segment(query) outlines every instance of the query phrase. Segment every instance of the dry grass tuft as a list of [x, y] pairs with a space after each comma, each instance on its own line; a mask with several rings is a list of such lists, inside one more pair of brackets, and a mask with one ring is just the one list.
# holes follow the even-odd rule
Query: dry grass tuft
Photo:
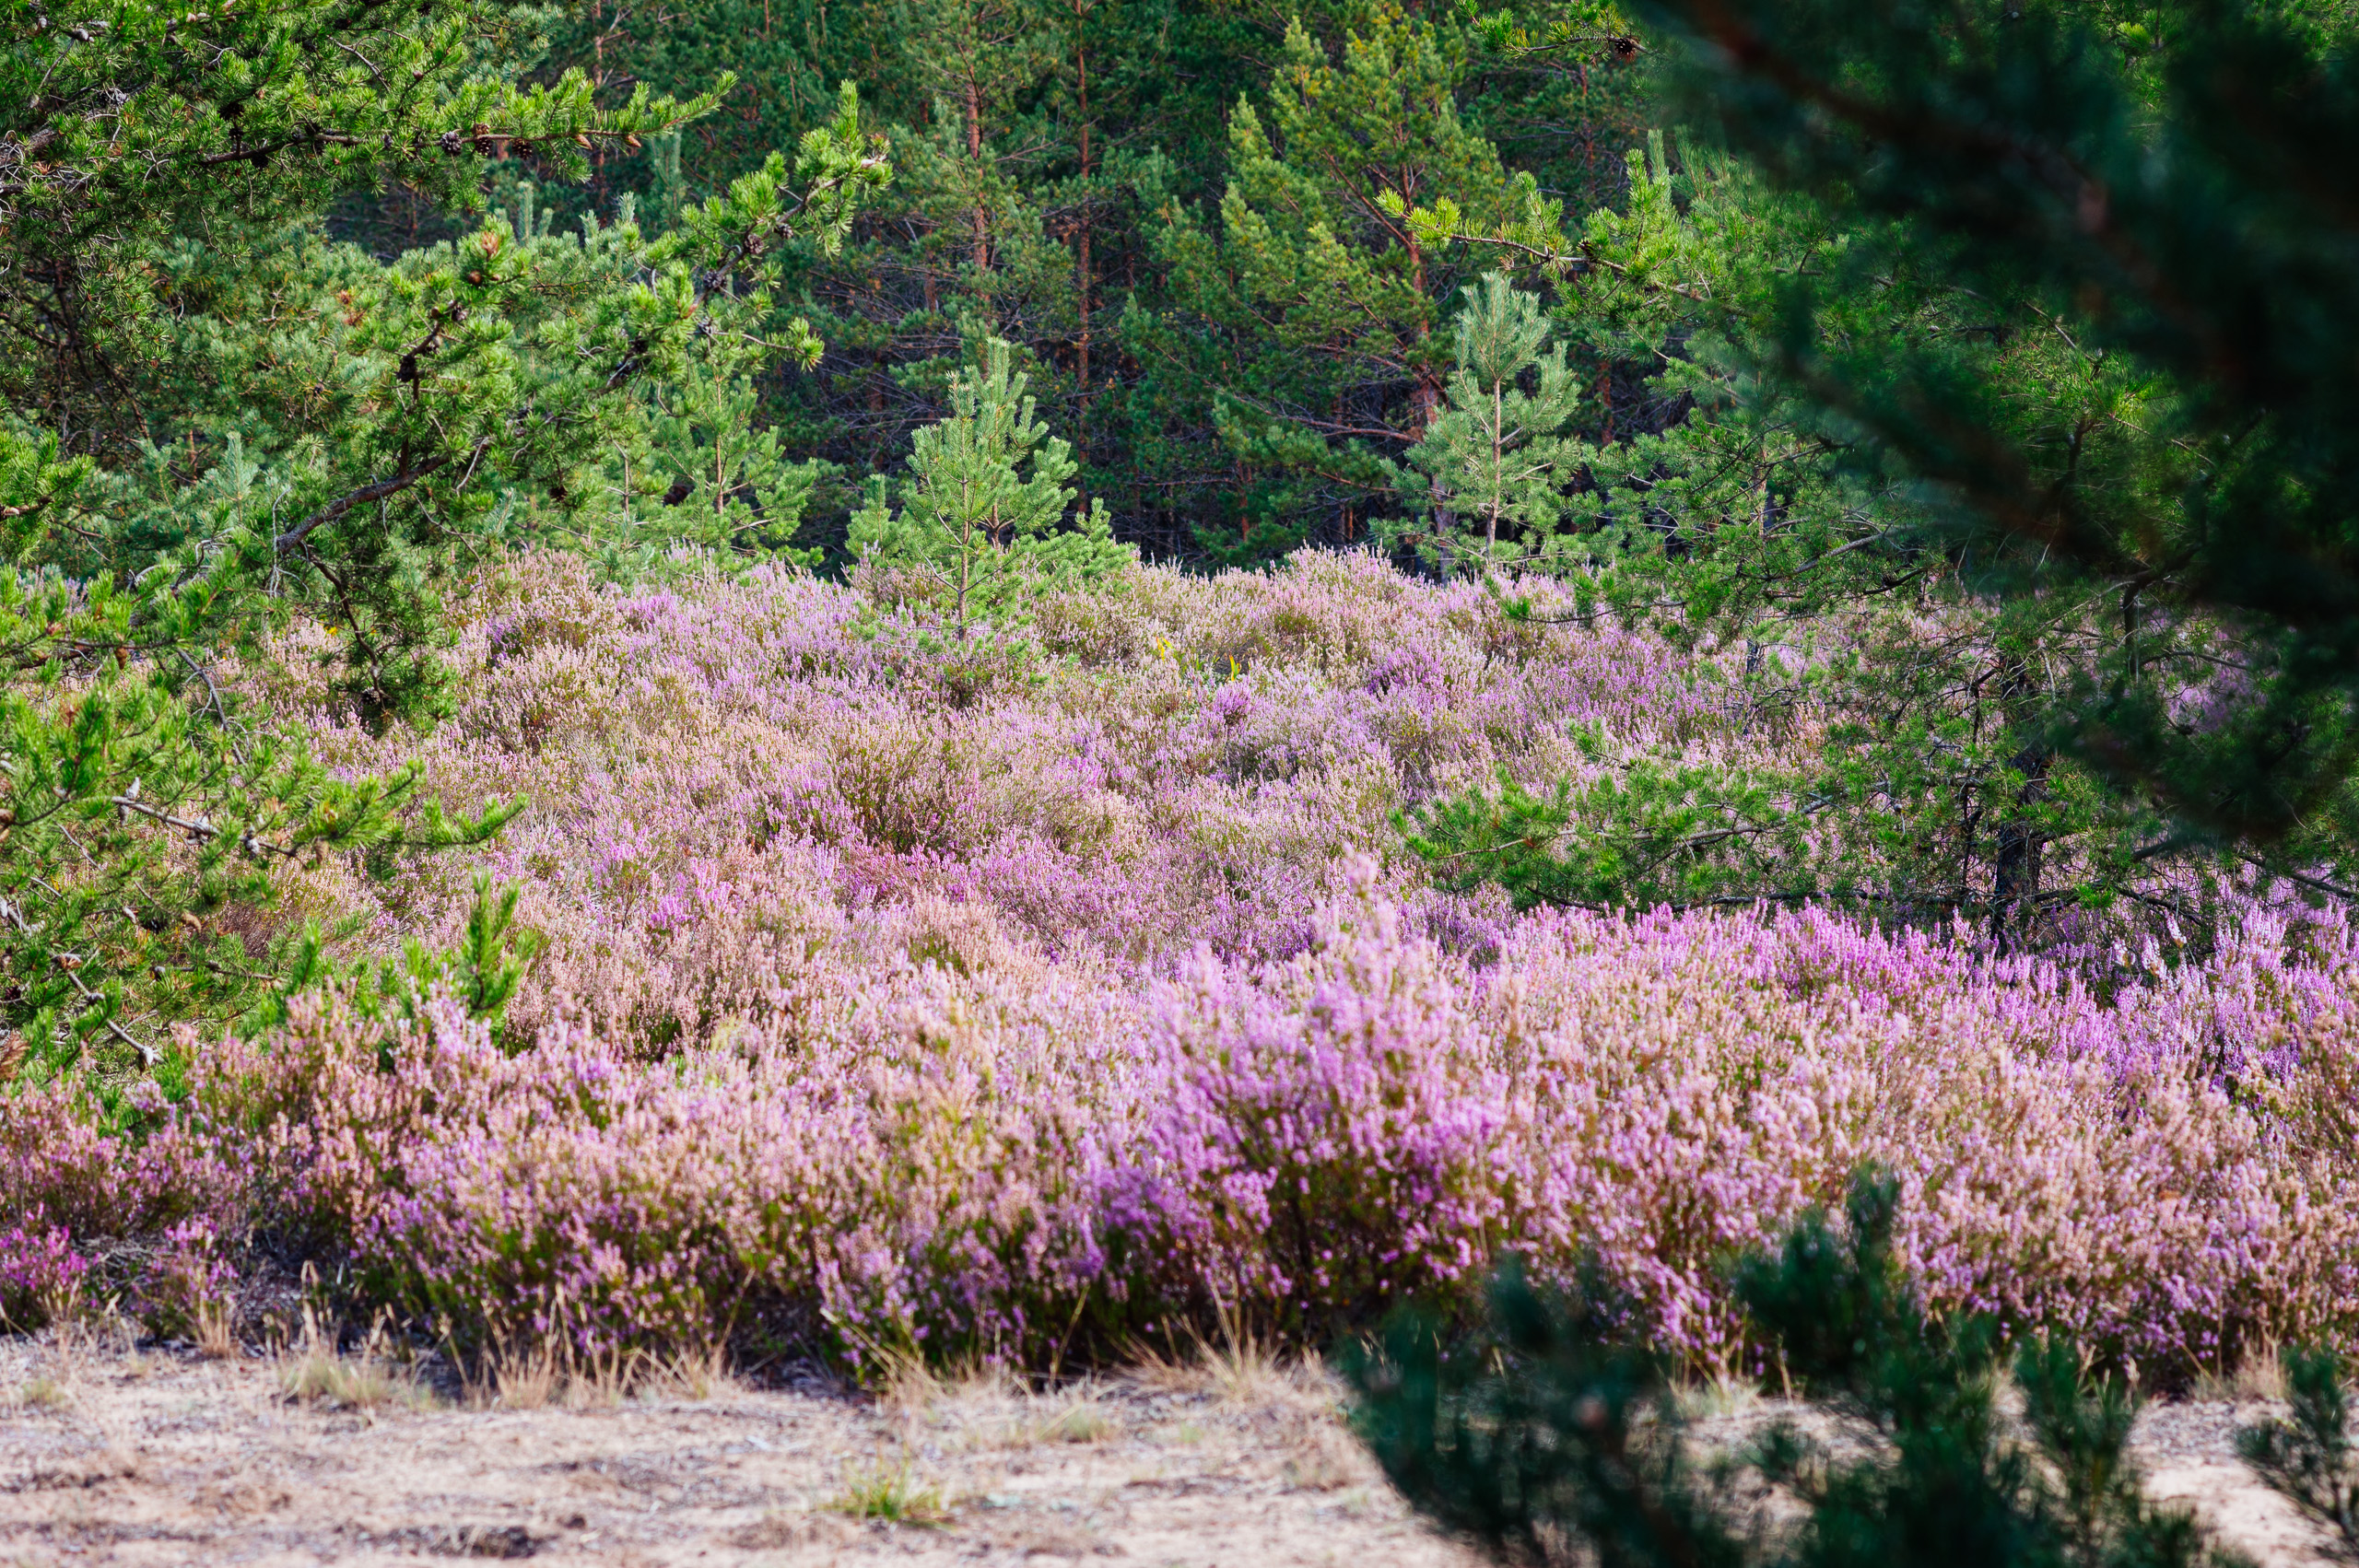
[[279, 1356], [276, 1373], [279, 1388], [286, 1398], [296, 1402], [370, 1412], [392, 1409], [425, 1410], [437, 1403], [433, 1390], [417, 1378], [414, 1369], [395, 1359], [384, 1319], [381, 1318], [355, 1354], [343, 1354], [334, 1338], [324, 1333], [308, 1305], [304, 1316], [304, 1332], [298, 1345]]
[[345, 1357], [328, 1348], [314, 1346], [283, 1357], [278, 1369], [278, 1385], [285, 1397], [298, 1402], [368, 1411], [391, 1409], [429, 1409], [436, 1403], [434, 1392], [407, 1371], [369, 1353]]
[[2200, 1373], [2189, 1394], [2194, 1399], [2236, 1402], [2281, 1402], [2285, 1397], [2280, 1346], [2271, 1341], [2250, 1346], [2238, 1363], [2227, 1372], [2207, 1371]]
[[1051, 1443], [1093, 1444], [1109, 1441], [1121, 1433], [1121, 1423], [1112, 1410], [1086, 1392], [1044, 1415], [1035, 1425], [1039, 1440]]
[[1281, 1469], [1287, 1485], [1296, 1491], [1328, 1492], [1368, 1481], [1370, 1463], [1351, 1435], [1332, 1418], [1300, 1411], [1287, 1424], [1281, 1443], [1285, 1451]]
[[195, 1347], [202, 1357], [212, 1360], [228, 1360], [237, 1355], [241, 1348], [236, 1335], [237, 1316], [235, 1303], [217, 1297], [198, 1302], [193, 1310], [190, 1325]]
[[969, 1417], [968, 1447], [1023, 1449], [1045, 1444], [1092, 1445], [1114, 1440], [1123, 1434], [1124, 1424], [1119, 1412], [1092, 1387], [1086, 1384], [1053, 1395], [1034, 1395], [1018, 1391], [1002, 1395], [995, 1410], [987, 1405], [945, 1414]]
[[1224, 1314], [1217, 1340], [1198, 1336], [1191, 1354], [1170, 1355], [1142, 1344], [1133, 1347], [1133, 1361], [1127, 1376], [1135, 1385], [1148, 1391], [1208, 1396], [1228, 1404], [1251, 1406], [1300, 1403], [1315, 1390], [1318, 1398], [1332, 1399], [1327, 1375], [1314, 1355], [1290, 1364], [1281, 1356], [1276, 1341], [1259, 1335], [1236, 1318]]
[[905, 1456], [897, 1466], [879, 1458], [870, 1465], [847, 1467], [845, 1490], [823, 1504], [827, 1509], [856, 1518], [932, 1528], [948, 1522], [953, 1509], [945, 1492], [938, 1486], [915, 1480], [910, 1462]]
[[481, 1407], [493, 1407], [512, 1410], [529, 1410], [548, 1408], [563, 1393], [581, 1387], [579, 1378], [570, 1378], [555, 1347], [546, 1341], [525, 1348], [499, 1345], [486, 1354], [477, 1379], [470, 1385], [470, 1403]]
[[16, 1407], [22, 1410], [56, 1411], [69, 1408], [74, 1401], [70, 1391], [58, 1380], [44, 1375], [32, 1377], [19, 1387], [13, 1401]]
[[1761, 1404], [1762, 1396], [1758, 1387], [1751, 1382], [1724, 1375], [1718, 1375], [1682, 1386], [1676, 1389], [1677, 1407], [1682, 1417], [1688, 1421], [1704, 1421], [1745, 1415]]
[[698, 1352], [683, 1352], [665, 1361], [647, 1356], [633, 1365], [628, 1379], [631, 1393], [640, 1398], [702, 1401], [740, 1391], [741, 1386], [730, 1371], [725, 1352], [714, 1349]]

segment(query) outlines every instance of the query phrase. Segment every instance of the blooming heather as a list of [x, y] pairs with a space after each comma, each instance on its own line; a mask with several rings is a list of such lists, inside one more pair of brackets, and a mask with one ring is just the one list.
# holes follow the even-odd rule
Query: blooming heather
[[52, 1223], [37, 1204], [17, 1223], [0, 1232], [0, 1326], [18, 1330], [39, 1327], [54, 1309], [74, 1296], [88, 1269], [88, 1260], [74, 1249], [69, 1233]]
[[[1314, 1341], [1410, 1293], [1451, 1296], [1506, 1248], [1558, 1278], [1594, 1263], [1654, 1333], [1700, 1363], [1743, 1366], [1750, 1352], [1721, 1270], [1873, 1161], [1901, 1178], [1900, 1259], [1932, 1306], [2079, 1333], [2110, 1354], [2186, 1371], [2277, 1340], [2359, 1330], [2359, 932], [2255, 905], [2200, 955], [2150, 943], [2102, 965], [1989, 954], [1958, 933], [1879, 930], [1821, 910], [1527, 914], [1433, 891], [1390, 848], [1388, 811], [1507, 768], [1532, 780], [1605, 762], [1567, 738], [1574, 719], [1657, 755], [1745, 745], [1719, 702], [1719, 669], [1623, 632], [1505, 623], [1475, 589], [1415, 585], [1365, 559], [1304, 556], [1273, 575], [1134, 573], [1125, 591], [1050, 603], [1039, 622], [1047, 658], [951, 664], [845, 590], [786, 573], [692, 579], [665, 593], [598, 591], [566, 562], [526, 557], [481, 587], [459, 651], [474, 678], [456, 713], [431, 735], [333, 731], [322, 743], [355, 769], [416, 755], [452, 801], [522, 790], [534, 801], [493, 856], [551, 943], [498, 1036], [444, 1001], [389, 1037], [328, 996], [301, 1002], [280, 1032], [196, 1051], [187, 1097], [119, 1133], [72, 1090], [18, 1091], [0, 1106], [0, 1264], [27, 1275], [140, 1236], [205, 1270], [233, 1237], [338, 1260], [375, 1296], [479, 1348], [554, 1342], [592, 1362], [754, 1343], [1051, 1363], [1238, 1316]], [[465, 905], [464, 867], [373, 882], [335, 864], [290, 873], [294, 908], [369, 912], [383, 940], [447, 930]]]

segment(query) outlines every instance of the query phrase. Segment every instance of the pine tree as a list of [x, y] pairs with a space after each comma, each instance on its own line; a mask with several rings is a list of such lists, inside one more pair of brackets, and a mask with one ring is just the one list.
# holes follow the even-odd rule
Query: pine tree
[[[1906, 919], [1978, 918], [2011, 945], [2062, 907], [2097, 906], [2172, 867], [2171, 918], [2202, 928], [2210, 886], [2258, 866], [2312, 895], [2350, 895], [2359, 802], [2351, 773], [2359, 696], [2345, 675], [2347, 546], [2348, 387], [2316, 369], [2347, 310], [2355, 239], [2302, 159], [2353, 118], [2345, 23], [2320, 8], [2198, 7], [2142, 39], [2064, 10], [1970, 8], [1950, 20], [1782, 3], [1679, 14], [1700, 39], [1657, 38], [1687, 83], [1689, 111], [1741, 148], [1634, 158], [1631, 201], [1565, 238], [1545, 212], [1451, 234], [1559, 281], [1567, 335], [1601, 346], [1658, 345], [1657, 394], [1687, 405], [1673, 428], [1598, 447], [1575, 508], [1619, 544], [1579, 591], [1678, 636], [1784, 641], [1781, 625], [1840, 625], [1852, 658], [1813, 677], [1814, 701], [1842, 717], [1817, 777], [1724, 781], [1686, 802], [1728, 808], [1709, 843], [1774, 845], [1801, 814], [1817, 819], [1811, 861], [1729, 862], [1700, 882], [1637, 880], [1630, 897], [1862, 896]], [[1504, 844], [1497, 869], [1520, 887], [1601, 896], [1600, 869], [1701, 840], [1649, 829], [1693, 819], [1669, 796], [1624, 791], [1611, 816], [1514, 792], [1458, 802], [1424, 837], [1455, 869]], [[1762, 705], [1800, 688], [1770, 665], [1747, 677]], [[1785, 826], [1742, 807], [1764, 789]]]
[[[2091, 1373], [2093, 1356], [2060, 1334], [2025, 1342], [2007, 1365], [1995, 1323], [1963, 1314], [1931, 1320], [1903, 1281], [1891, 1253], [1898, 1183], [1864, 1171], [1854, 1176], [1844, 1226], [1808, 1212], [1775, 1253], [1735, 1259], [1736, 1288], [1760, 1342], [1810, 1403], [1869, 1425], [1880, 1441], [1869, 1457], [1841, 1457], [1789, 1421], [1715, 1466], [1690, 1449], [1669, 1358], [1628, 1339], [1626, 1308], [1593, 1281], [1567, 1293], [1535, 1288], [1511, 1259], [1495, 1280], [1489, 1320], [1469, 1336], [1426, 1316], [1395, 1320], [1379, 1355], [1357, 1354], [1349, 1365], [1360, 1396], [1354, 1422], [1390, 1477], [1420, 1512], [1507, 1563], [1593, 1561], [1624, 1568], [1830, 1568], [1870, 1563], [1921, 1568], [2236, 1568], [2243, 1558], [2212, 1544], [2190, 1512], [2151, 1504], [2127, 1447], [2138, 1402], [2120, 1376]], [[1802, 1511], [1790, 1527], [1761, 1528], [1757, 1490], [1748, 1507], [1740, 1480], [1786, 1489]], [[2021, 1435], [2000, 1418], [1998, 1392], [2007, 1381], [2021, 1397]]]
[[37, 1071], [173, 1072], [169, 1024], [225, 1025], [276, 995], [283, 976], [312, 965], [286, 934], [254, 952], [238, 930], [267, 930], [277, 867], [328, 852], [367, 855], [390, 870], [400, 852], [480, 842], [522, 807], [511, 800], [462, 813], [423, 791], [419, 772], [338, 780], [308, 755], [301, 731], [267, 727], [215, 677], [225, 656], [267, 661], [272, 633], [300, 614], [332, 627], [353, 708], [373, 724], [431, 717], [442, 685], [440, 584], [515, 540], [593, 538], [628, 511], [630, 455], [647, 451], [649, 384], [744, 368], [736, 344], [816, 352], [804, 323], [771, 320], [769, 287], [786, 246], [836, 244], [885, 169], [847, 94], [835, 117], [652, 240], [628, 222], [557, 233], [529, 182], [507, 181], [514, 203], [461, 237], [386, 263], [321, 235], [323, 212], [353, 187], [405, 182], [446, 205], [480, 210], [485, 165], [529, 155], [542, 170], [580, 175], [585, 147], [625, 150], [710, 110], [713, 96], [599, 105], [584, 76], [518, 87], [512, 18], [443, 0], [390, 12], [307, 0], [266, 10], [189, 12], [135, 5], [20, 11], [0, 25], [0, 110], [11, 146], [41, 155], [0, 177], [0, 320], [49, 347], [0, 361], [0, 1055]]
[[917, 433], [909, 462], [910, 477], [898, 486], [898, 510], [888, 506], [884, 479], [873, 480], [866, 503], [852, 520], [849, 545], [862, 567], [900, 587], [922, 588], [958, 642], [1021, 622], [1027, 603], [1044, 592], [1098, 580], [1135, 557], [1130, 547], [1114, 543], [1102, 502], [1063, 528], [1075, 492], [1064, 484], [1075, 472], [1067, 441], [1049, 436], [1004, 340], [991, 339], [980, 362], [951, 382], [949, 416]]
[[[1580, 407], [1580, 390], [1567, 364], [1563, 346], [1547, 347], [1550, 325], [1537, 299], [1496, 272], [1467, 287], [1454, 323], [1456, 369], [1444, 389], [1445, 406], [1406, 458], [1430, 483], [1430, 503], [1439, 514], [1464, 517], [1467, 537], [1438, 528], [1427, 551], [1445, 565], [1472, 554], [1485, 572], [1501, 560], [1502, 538], [1513, 530], [1522, 540], [1507, 539], [1509, 554], [1535, 563], [1551, 555], [1549, 534], [1564, 511], [1563, 494], [1583, 455], [1581, 444], [1564, 434]], [[1535, 390], [1525, 391], [1525, 378], [1536, 379]]]
[[[1796, 277], [1760, 327], [1765, 368], [1882, 444], [1937, 505], [1921, 547], [1942, 554], [1989, 601], [2045, 601], [2039, 659], [2068, 675], [2021, 698], [2014, 728], [2028, 757], [2072, 757], [2169, 818], [2141, 853], [2206, 838], [2312, 881], [2321, 865], [2350, 868], [2359, 749], [2359, 399], [2349, 369], [2359, 350], [2359, 214], [2344, 149], [2359, 141], [2359, 79], [2348, 7], [2207, 0], [2132, 18], [2062, 5], [1975, 5], [1939, 14], [1806, 0], [1668, 6], [1691, 109], [1780, 183], [1825, 207], [1851, 242], [1818, 277]], [[1847, 330], [1883, 278], [1944, 290], [1966, 331], [1908, 337]]]
[[798, 549], [792, 544], [824, 464], [785, 457], [779, 429], [759, 423], [760, 398], [751, 379], [691, 363], [680, 382], [653, 393], [650, 459], [654, 474], [665, 485], [657, 505], [639, 521], [642, 547], [672, 547], [686, 542], [713, 550], [768, 556], [810, 568], [818, 565], [825, 553], [816, 547]]
[[[1232, 515], [1200, 530], [1198, 546], [1217, 560], [1252, 561], [1280, 555], [1344, 515], [1365, 519], [1391, 501], [1399, 460], [1438, 415], [1450, 352], [1433, 329], [1462, 274], [1453, 248], [1428, 246], [1403, 218], [1404, 205], [1446, 193], [1470, 211], [1492, 215], [1511, 184], [1493, 148], [1458, 117], [1455, 96], [1467, 68], [1461, 41], [1417, 18], [1379, 10], [1331, 53], [1299, 22], [1290, 28], [1264, 108], [1240, 101], [1230, 120], [1227, 183], [1213, 226], [1178, 201], [1165, 201], [1153, 243], [1168, 274], [1174, 310], [1130, 314], [1124, 331], [1131, 353], [1151, 367], [1139, 398], [1166, 418], [1216, 430], [1228, 458]], [[1366, 527], [1338, 527], [1339, 537], [1367, 537]]]

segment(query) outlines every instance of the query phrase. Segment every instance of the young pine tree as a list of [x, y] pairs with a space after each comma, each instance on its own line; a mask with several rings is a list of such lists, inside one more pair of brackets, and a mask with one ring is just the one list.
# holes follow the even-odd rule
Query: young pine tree
[[[1443, 389], [1446, 404], [1406, 456], [1429, 486], [1429, 502], [1439, 515], [1426, 549], [1447, 570], [1451, 557], [1478, 553], [1484, 570], [1501, 558], [1502, 534], [1513, 531], [1522, 534], [1520, 554], [1528, 558], [1547, 555], [1551, 530], [1563, 510], [1561, 487], [1580, 460], [1580, 443], [1565, 434], [1580, 404], [1579, 389], [1561, 345], [1549, 347], [1550, 326], [1538, 300], [1496, 272], [1467, 287], [1455, 323], [1456, 369]], [[1536, 373], [1536, 390], [1526, 392], [1525, 380]]]
[[798, 549], [792, 544], [823, 463], [790, 461], [783, 453], [778, 427], [757, 422], [761, 400], [750, 377], [690, 363], [679, 382], [663, 391], [654, 401], [650, 455], [665, 485], [660, 510], [651, 519], [663, 541], [761, 555], [816, 567], [824, 552], [816, 547]]
[[898, 486], [898, 510], [888, 508], [884, 479], [873, 481], [866, 503], [851, 521], [848, 547], [863, 567], [925, 586], [962, 644], [984, 623], [1020, 620], [1026, 603], [1047, 591], [1097, 580], [1135, 558], [1132, 547], [1115, 543], [1102, 502], [1097, 502], [1069, 529], [1061, 527], [1076, 493], [1064, 483], [1076, 471], [1067, 441], [1049, 436], [1004, 340], [991, 339], [978, 366], [952, 380], [950, 416], [916, 433], [907, 478]]
[[[2206, 838], [2317, 886], [2325, 869], [2345, 888], [2359, 860], [2359, 212], [2347, 150], [2359, 139], [2359, 83], [2347, 5], [2216, 0], [2139, 11], [2038, 3], [1869, 8], [1831, 0], [1681, 1], [1662, 7], [1690, 113], [1783, 186], [1821, 205], [1848, 237], [1839, 258], [1793, 275], [1764, 333], [1766, 367], [1902, 461], [1938, 508], [1932, 544], [1985, 596], [2040, 603], [2042, 619], [2069, 630], [2036, 650], [2057, 677], [2011, 721], [2026, 754], [2071, 757], [2171, 818], [2136, 854]], [[1846, 313], [1916, 277], [1957, 301], [1963, 331], [1906, 336], [1851, 331]]]
[[[107, 1083], [181, 1067], [172, 1025], [228, 1026], [317, 966], [292, 935], [264, 942], [280, 868], [334, 854], [397, 865], [400, 852], [481, 842], [522, 806], [513, 800], [462, 814], [428, 792], [416, 766], [376, 778], [334, 778], [290, 727], [217, 677], [229, 657], [266, 667], [276, 633], [299, 614], [331, 626], [353, 712], [375, 724], [431, 716], [449, 678], [434, 654], [451, 629], [439, 592], [518, 537], [593, 537], [614, 510], [610, 467], [648, 444], [642, 389], [698, 371], [744, 373], [735, 345], [780, 343], [807, 360], [818, 346], [800, 321], [773, 321], [769, 290], [790, 246], [834, 247], [887, 169], [847, 91], [835, 117], [650, 241], [628, 222], [556, 234], [521, 181], [512, 215], [390, 263], [320, 233], [331, 203], [398, 184], [439, 206], [478, 209], [487, 166], [531, 158], [544, 175], [586, 175], [586, 149], [620, 154], [710, 111], [728, 85], [687, 101], [639, 94], [606, 106], [581, 71], [527, 89], [510, 68], [527, 41], [512, 15], [462, 0], [355, 9], [321, 0], [216, 12], [78, 1], [0, 16], [0, 112], [23, 167], [0, 180], [0, 322], [50, 346], [0, 357], [0, 1084], [82, 1071]], [[469, 994], [488, 1007], [506, 983], [494, 973]]]
[[[1785, 1420], [1718, 1465], [1688, 1446], [1669, 1358], [1626, 1339], [1628, 1316], [1605, 1291], [1555, 1293], [1531, 1286], [1512, 1262], [1495, 1281], [1488, 1323], [1466, 1337], [1428, 1317], [1398, 1320], [1377, 1355], [1354, 1358], [1357, 1429], [1394, 1482], [1419, 1511], [1504, 1563], [1590, 1562], [1623, 1568], [2237, 1568], [2243, 1560], [2209, 1541], [2189, 1512], [2148, 1503], [2128, 1444], [2138, 1400], [2119, 1378], [2090, 1375], [2078, 1346], [2060, 1335], [2025, 1339], [2009, 1365], [1995, 1322], [1969, 1316], [1931, 1318], [1903, 1280], [1891, 1250], [1898, 1183], [1863, 1172], [1855, 1176], [1843, 1225], [1806, 1213], [1776, 1253], [1739, 1260], [1734, 1281], [1753, 1323], [1809, 1403], [1874, 1428], [1878, 1452], [1844, 1458]], [[1739, 1481], [1744, 1470], [1801, 1504], [1799, 1516], [1771, 1527]], [[2020, 1425], [2001, 1420], [1999, 1394], [2009, 1380], [2022, 1401]]]

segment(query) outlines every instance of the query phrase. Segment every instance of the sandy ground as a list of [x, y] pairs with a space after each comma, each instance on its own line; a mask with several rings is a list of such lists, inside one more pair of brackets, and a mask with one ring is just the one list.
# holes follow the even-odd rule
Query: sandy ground
[[[69, 1347], [21, 1339], [0, 1340], [0, 1564], [360, 1563], [528, 1556], [545, 1563], [1123, 1562], [1191, 1565], [1303, 1564], [1469, 1568], [1476, 1560], [1420, 1527], [1337, 1423], [1332, 1382], [1250, 1361], [1213, 1361], [1039, 1396], [995, 1386], [921, 1387], [883, 1401], [827, 1389], [752, 1392], [725, 1384], [654, 1398], [559, 1397], [524, 1382], [490, 1409], [428, 1399], [402, 1377], [346, 1357], [200, 1359], [190, 1352]], [[2231, 1433], [2259, 1409], [2215, 1401], [2156, 1408], [2142, 1420], [2138, 1446], [2158, 1494], [2191, 1501], [2226, 1539], [2272, 1568], [2321, 1562], [2318, 1537], [2236, 1465]], [[1731, 1441], [1777, 1409], [1756, 1401], [1704, 1423], [1708, 1437]]]

